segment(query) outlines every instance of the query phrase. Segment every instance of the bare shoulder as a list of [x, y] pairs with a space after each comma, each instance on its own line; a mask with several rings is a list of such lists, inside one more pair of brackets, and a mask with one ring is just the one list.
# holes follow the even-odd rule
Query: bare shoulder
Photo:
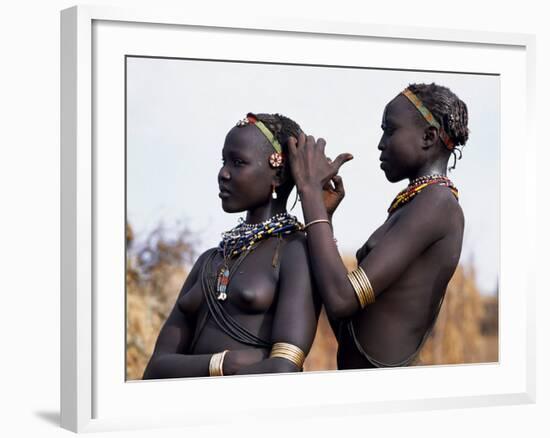
[[307, 247], [307, 241], [306, 234], [302, 231], [298, 231], [290, 234], [284, 237], [287, 243], [287, 246], [292, 245], [296, 246]]
[[195, 267], [197, 265], [202, 265], [208, 256], [209, 256], [218, 249], [216, 248], [218, 247], [212, 247], [203, 252], [197, 259], [195, 263]]
[[[296, 305], [301, 302], [310, 302], [313, 292], [311, 280], [311, 272], [308, 251], [307, 239], [304, 232], [296, 232], [284, 237], [285, 242], [281, 250], [280, 259], [280, 263], [279, 280], [281, 283], [280, 291], [282, 296], [288, 297], [289, 300]], [[298, 305], [297, 309], [301, 308]]]
[[307, 239], [305, 233], [301, 232], [296, 232], [284, 237], [285, 243], [282, 249], [282, 253], [281, 268], [286, 270], [288, 269], [292, 270], [301, 269], [301, 263], [307, 263], [308, 253]]
[[307, 245], [307, 239], [305, 233], [300, 231], [296, 232], [284, 237], [285, 241], [284, 250], [285, 254], [301, 253], [307, 255], [308, 246]]
[[210, 248], [202, 253], [197, 259], [194, 264], [185, 281], [180, 291], [180, 297], [186, 294], [191, 288], [193, 284], [199, 276], [207, 259], [217, 248]]
[[217, 250], [217, 249], [218, 248], [214, 247], [205, 251], [199, 256], [195, 262], [189, 275], [194, 275], [192, 274], [196, 272], [199, 273], [207, 259], [211, 254]]
[[402, 219], [413, 228], [419, 230], [423, 230], [422, 235], [426, 236], [430, 240], [443, 238], [445, 236], [458, 232], [462, 232], [464, 228], [464, 216], [459, 203], [456, 198], [448, 187], [433, 184], [427, 187], [414, 198], [406, 210], [407, 211], [403, 211]]
[[452, 222], [456, 224], [465, 222], [462, 209], [457, 199], [448, 187], [433, 184], [427, 187], [418, 194], [415, 200], [411, 205], [415, 208], [410, 208], [417, 214], [422, 214], [426, 219], [439, 220], [443, 217], [446, 222]]

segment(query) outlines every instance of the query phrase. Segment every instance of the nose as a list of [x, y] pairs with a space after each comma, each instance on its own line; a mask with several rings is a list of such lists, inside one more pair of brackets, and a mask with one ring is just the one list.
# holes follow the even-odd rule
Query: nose
[[383, 150], [385, 147], [385, 145], [383, 141], [383, 136], [382, 136], [379, 141], [378, 148], [378, 150], [383, 151]]
[[226, 168], [225, 164], [224, 166], [222, 166], [218, 174], [218, 181], [228, 181], [230, 178], [230, 174]]

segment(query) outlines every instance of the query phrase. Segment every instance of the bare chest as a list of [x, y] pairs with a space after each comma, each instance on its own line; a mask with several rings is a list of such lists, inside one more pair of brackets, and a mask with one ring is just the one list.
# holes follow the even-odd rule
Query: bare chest
[[396, 216], [394, 215], [387, 220], [370, 235], [368, 239], [362, 247], [357, 251], [356, 255], [358, 262], [362, 261], [380, 242], [391, 227], [395, 224], [396, 220]]
[[229, 271], [228, 283], [225, 291], [227, 296], [225, 303], [239, 313], [248, 314], [259, 314], [268, 312], [275, 302], [276, 298], [278, 279], [278, 265], [274, 266], [272, 262], [273, 250], [272, 245], [267, 242], [248, 255], [237, 265], [233, 259], [226, 266], [222, 257], [218, 254], [203, 270], [188, 292], [179, 298], [178, 304], [181, 310], [185, 313], [193, 314], [197, 312], [205, 300], [204, 293], [213, 293], [217, 295], [217, 290], [220, 273], [227, 267]]

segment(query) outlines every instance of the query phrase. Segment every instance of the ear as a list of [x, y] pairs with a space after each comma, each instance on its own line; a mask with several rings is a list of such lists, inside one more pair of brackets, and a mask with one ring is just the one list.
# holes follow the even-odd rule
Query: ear
[[425, 128], [423, 136], [423, 149], [427, 149], [437, 144], [439, 140], [439, 137], [438, 132], [436, 128], [432, 126], [429, 126]]

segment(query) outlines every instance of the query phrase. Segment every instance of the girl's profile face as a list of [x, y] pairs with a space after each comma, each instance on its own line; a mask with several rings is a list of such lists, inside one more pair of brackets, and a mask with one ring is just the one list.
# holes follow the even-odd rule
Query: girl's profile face
[[218, 181], [223, 210], [230, 213], [250, 210], [270, 202], [271, 198], [273, 180], [275, 172], [269, 165], [268, 161], [270, 146], [261, 132], [253, 124], [242, 127], [235, 127], [227, 134], [222, 152], [222, 167], [218, 174]]
[[399, 95], [386, 106], [383, 115], [381, 127], [383, 131], [378, 147], [381, 152], [380, 156], [381, 168], [390, 182], [396, 182], [406, 178], [411, 178], [424, 162], [424, 156], [422, 152], [424, 133], [424, 128], [417, 118], [421, 116], [404, 95]]

